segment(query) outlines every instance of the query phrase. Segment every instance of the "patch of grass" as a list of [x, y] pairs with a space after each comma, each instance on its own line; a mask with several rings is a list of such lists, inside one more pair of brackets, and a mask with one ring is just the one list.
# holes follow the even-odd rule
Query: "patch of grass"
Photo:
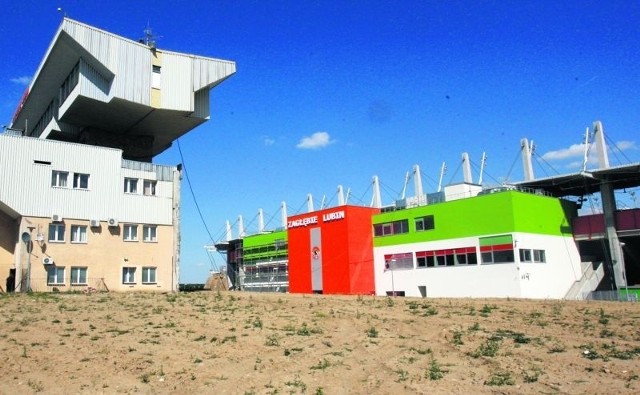
[[278, 334], [272, 334], [268, 336], [265, 343], [266, 346], [278, 346], [280, 345], [279, 338], [277, 335]]
[[317, 364], [310, 367], [311, 370], [322, 370], [324, 371], [327, 367], [331, 366], [331, 363], [325, 358], [317, 363]]
[[481, 356], [490, 357], [494, 357], [496, 356], [500, 346], [500, 341], [493, 339], [488, 339], [485, 343], [481, 344], [475, 351], [468, 354], [474, 358], [477, 358]]
[[488, 317], [491, 313], [493, 310], [497, 309], [497, 306], [493, 305], [484, 304], [480, 311], [480, 315], [483, 317]]
[[534, 368], [529, 370], [525, 370], [523, 373], [523, 381], [526, 383], [533, 383], [538, 381], [540, 376], [542, 372], [543, 371], [538, 368]]
[[44, 390], [44, 386], [41, 381], [37, 381], [29, 379], [27, 383], [30, 388], [36, 393], [41, 392]]
[[445, 373], [441, 368], [439, 364], [435, 358], [431, 358], [430, 364], [425, 373], [425, 377], [433, 381], [438, 380], [443, 378]]
[[431, 348], [421, 349], [419, 349], [412, 347], [408, 349], [410, 350], [408, 351], [414, 351], [419, 354], [421, 355], [432, 354], [432, 352]]
[[284, 383], [286, 386], [295, 388], [299, 389], [302, 393], [306, 392], [307, 386], [303, 381], [301, 381], [299, 377], [297, 377], [292, 381], [288, 381]]
[[402, 382], [407, 380], [409, 376], [409, 372], [403, 369], [397, 369], [399, 370], [394, 370], [394, 374], [395, 372], [398, 376], [396, 382]]
[[464, 341], [462, 339], [462, 332], [458, 330], [457, 330], [453, 332], [453, 336], [451, 342], [452, 344], [457, 345], [463, 345], [464, 343]]
[[554, 343], [550, 348], [548, 352], [551, 353], [561, 353], [566, 351], [566, 346], [560, 343]]
[[370, 327], [366, 332], [367, 337], [372, 338], [377, 338], [378, 336], [378, 330], [374, 327]]
[[490, 378], [484, 382], [485, 385], [490, 386], [494, 386], [515, 385], [515, 381], [510, 372], [506, 371], [502, 372], [494, 372]]

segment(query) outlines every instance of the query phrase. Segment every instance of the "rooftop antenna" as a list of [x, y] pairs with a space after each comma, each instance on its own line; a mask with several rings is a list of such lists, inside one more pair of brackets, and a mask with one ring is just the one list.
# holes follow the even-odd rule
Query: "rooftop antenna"
[[152, 29], [149, 24], [149, 22], [148, 21], [147, 26], [143, 31], [144, 35], [144, 37], [143, 38], [139, 40], [139, 42], [144, 44], [150, 48], [154, 50], [156, 49], [156, 36], [154, 36]]

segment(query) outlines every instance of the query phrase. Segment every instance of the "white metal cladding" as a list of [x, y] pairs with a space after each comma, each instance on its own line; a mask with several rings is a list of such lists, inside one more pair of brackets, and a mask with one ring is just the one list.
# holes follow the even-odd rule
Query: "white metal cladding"
[[173, 173], [176, 168], [172, 166], [153, 164], [154, 163], [141, 162], [123, 159], [122, 162], [122, 167], [127, 169], [138, 170], [142, 170], [145, 172], [152, 172], [156, 174], [156, 178], [154, 179], [165, 181], [173, 181]]
[[[32, 138], [0, 135], [0, 170], [3, 175], [0, 179], [0, 200], [23, 216], [49, 217], [54, 213], [70, 219], [102, 219], [115, 218], [122, 222], [129, 222], [168, 225], [172, 225], [172, 192], [168, 182], [159, 182], [160, 188], [155, 189], [158, 196], [125, 196], [121, 150]], [[67, 188], [51, 187], [52, 170], [68, 171]], [[89, 186], [87, 190], [73, 189], [73, 173], [89, 174]], [[155, 172], [148, 173], [150, 179], [156, 176]]]
[[161, 107], [171, 109], [182, 111], [193, 111], [193, 92], [191, 88], [192, 68], [192, 58], [176, 54], [163, 52], [161, 72], [162, 77], [161, 94]]
[[211, 88], [216, 84], [233, 74], [236, 70], [235, 62], [201, 57], [193, 57], [193, 91], [198, 91], [204, 88]]
[[109, 88], [110, 84], [108, 80], [103, 77], [97, 70], [88, 63], [81, 59], [80, 64], [80, 79], [79, 77], [80, 94], [84, 96], [104, 102], [108, 102]]
[[194, 100], [194, 111], [193, 116], [198, 118], [209, 119], [210, 115], [210, 102], [209, 98], [210, 94], [210, 90], [205, 88], [200, 90], [195, 93]]
[[146, 105], [150, 104], [150, 90], [152, 63], [152, 51], [146, 46], [136, 42], [65, 18], [62, 29], [66, 32], [102, 64], [115, 74], [115, 78], [111, 87], [110, 98], [116, 97]]

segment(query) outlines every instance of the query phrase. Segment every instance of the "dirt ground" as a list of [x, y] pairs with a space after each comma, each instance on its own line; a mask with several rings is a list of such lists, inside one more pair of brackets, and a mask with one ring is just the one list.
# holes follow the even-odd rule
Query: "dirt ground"
[[196, 292], [172, 294], [148, 293], [128, 293], [0, 295], [0, 373], [0, 394], [43, 393], [61, 394], [88, 393], [341, 394], [633, 394], [640, 393], [640, 303], [462, 299], [433, 299], [240, 293], [236, 292]]

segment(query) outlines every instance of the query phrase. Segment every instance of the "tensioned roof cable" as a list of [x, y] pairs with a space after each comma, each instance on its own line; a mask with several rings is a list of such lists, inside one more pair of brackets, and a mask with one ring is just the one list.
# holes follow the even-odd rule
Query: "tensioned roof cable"
[[186, 180], [188, 185], [199, 216], [206, 231], [212, 242], [215, 242], [209, 229], [204, 219], [200, 208], [191, 184], [186, 165], [184, 159], [180, 144], [179, 139], [176, 139], [177, 144]]

